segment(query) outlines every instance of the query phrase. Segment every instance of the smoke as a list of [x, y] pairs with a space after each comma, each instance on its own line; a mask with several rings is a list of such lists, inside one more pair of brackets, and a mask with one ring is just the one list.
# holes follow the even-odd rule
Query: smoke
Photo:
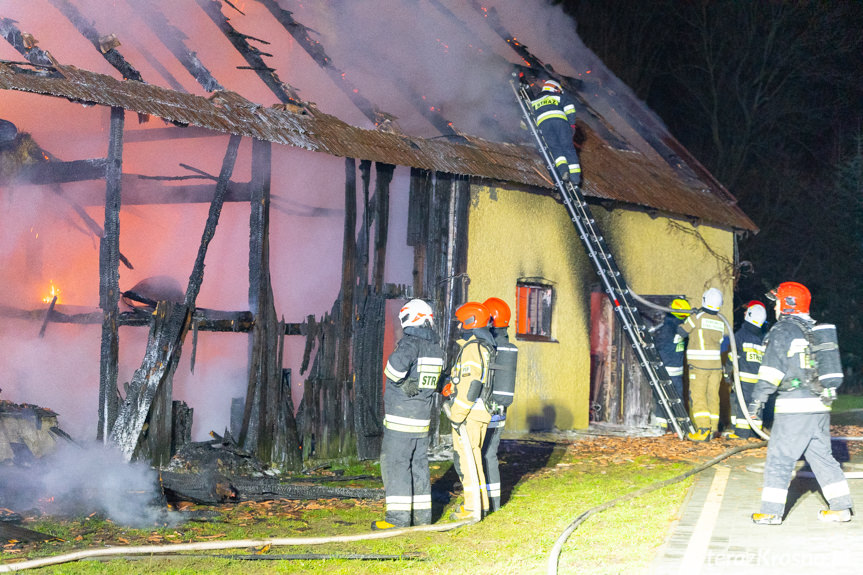
[[29, 467], [7, 466], [0, 467], [0, 502], [3, 506], [25, 513], [36, 512], [54, 516], [85, 517], [95, 513], [118, 524], [135, 527], [174, 525], [179, 521], [178, 513], [165, 509], [156, 471], [143, 464], [126, 463], [119, 451], [99, 444], [64, 444], [55, 453], [37, 460]]

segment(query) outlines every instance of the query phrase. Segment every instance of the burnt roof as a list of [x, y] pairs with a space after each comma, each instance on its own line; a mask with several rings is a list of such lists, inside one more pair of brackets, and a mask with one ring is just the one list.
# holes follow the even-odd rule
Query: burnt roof
[[[544, 165], [538, 153], [531, 147], [467, 137], [452, 140], [419, 138], [378, 130], [367, 130], [350, 125], [311, 106], [286, 104], [267, 107], [250, 101], [234, 92], [220, 91], [207, 98], [180, 92], [132, 80], [123, 80], [71, 66], [37, 67], [0, 61], [0, 88], [56, 96], [83, 103], [116, 107], [161, 118], [178, 125], [193, 125], [220, 132], [241, 135], [327, 154], [544, 188], [551, 188]], [[586, 174], [583, 190], [588, 197], [622, 202], [690, 218], [725, 227], [756, 232], [757, 227], [736, 204], [732, 196], [714, 182], [712, 189], [699, 178], [682, 178], [665, 162], [652, 161], [637, 151], [617, 149], [605, 143], [589, 125], [579, 124], [585, 135], [581, 158]]]

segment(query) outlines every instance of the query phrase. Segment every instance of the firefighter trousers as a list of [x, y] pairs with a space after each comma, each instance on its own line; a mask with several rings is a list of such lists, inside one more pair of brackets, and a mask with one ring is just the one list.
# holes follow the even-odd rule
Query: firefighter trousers
[[580, 163], [578, 154], [573, 143], [573, 131], [568, 121], [555, 118], [550, 118], [543, 121], [540, 129], [555, 163], [556, 170], [560, 176], [569, 173], [580, 172]]
[[772, 429], [766, 458], [761, 506], [761, 512], [783, 517], [788, 490], [796, 462], [803, 454], [811, 469], [831, 510], [851, 509], [852, 502], [848, 484], [840, 465], [832, 455], [829, 425], [831, 420], [829, 412], [823, 413], [776, 413]]
[[[481, 510], [487, 510], [489, 506], [488, 496], [485, 485], [485, 478], [482, 454], [482, 446], [485, 440], [488, 422], [481, 421], [468, 417], [460, 426], [457, 431], [453, 426], [453, 443], [460, 460], [461, 477], [464, 493], [464, 509], [468, 512], [474, 511], [474, 502], [478, 491], [481, 503]], [[469, 467], [472, 459], [474, 463], [479, 484], [475, 484]], [[471, 452], [466, 452], [461, 438], [466, 434]]]
[[690, 363], [689, 368], [690, 383], [689, 387], [690, 403], [690, 414], [695, 427], [701, 429], [708, 429], [713, 432], [718, 430], [720, 407], [719, 389], [722, 378], [721, 367], [717, 364], [716, 369], [698, 367]]
[[428, 460], [429, 435], [418, 436], [414, 433], [400, 432], [385, 428], [382, 442], [380, 462], [386, 497], [386, 508], [385, 521], [399, 527], [406, 527], [412, 525], [430, 525], [432, 516], [430, 474]]
[[498, 451], [501, 437], [505, 420], [497, 420], [493, 419], [486, 432], [485, 438], [482, 447], [483, 468], [485, 473], [486, 489], [489, 501], [489, 510], [493, 512], [500, 509], [501, 499], [501, 485], [499, 468]]
[[[664, 431], [669, 428], [668, 415], [660, 400], [654, 394], [653, 398], [654, 402], [654, 416], [655, 420], [661, 427]], [[682, 374], [677, 376], [669, 376], [678, 398], [682, 401], [684, 400], [683, 389], [683, 378]]]

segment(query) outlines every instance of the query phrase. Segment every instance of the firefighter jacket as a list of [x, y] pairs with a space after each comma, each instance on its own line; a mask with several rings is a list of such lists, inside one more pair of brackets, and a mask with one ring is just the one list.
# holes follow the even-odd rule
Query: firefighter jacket
[[490, 381], [491, 356], [494, 345], [494, 340], [488, 328], [478, 328], [465, 331], [465, 338], [457, 341], [459, 352], [450, 370], [450, 380], [455, 390], [450, 396], [451, 404], [451, 420], [458, 425], [468, 419], [486, 423], [490, 422], [491, 417], [481, 397], [483, 386], [488, 385]]
[[[436, 333], [429, 327], [417, 327], [409, 326], [404, 329], [404, 335], [388, 359], [384, 372], [387, 379], [384, 395], [384, 426], [389, 430], [411, 434], [411, 436], [422, 437], [428, 433], [434, 395], [444, 366], [444, 353]], [[412, 397], [407, 396], [403, 388], [407, 381], [417, 382], [418, 393]]]
[[739, 376], [742, 383], [748, 383], [755, 384], [758, 380], [758, 374], [761, 364], [765, 348], [763, 341], [763, 336], [761, 328], [745, 321], [735, 334], [736, 347], [737, 351]]
[[654, 337], [655, 345], [669, 376], [672, 377], [682, 377], [684, 366], [684, 354], [686, 346], [685, 340], [677, 331], [683, 321], [670, 314], [666, 314], [663, 322], [656, 331]]
[[678, 333], [683, 337], [688, 337], [688, 343], [686, 349], [686, 357], [688, 364], [701, 369], [721, 369], [721, 346], [723, 338], [728, 334], [725, 324], [714, 312], [702, 309], [690, 315], [678, 328]]
[[[818, 374], [812, 363], [812, 352], [804, 329], [789, 316], [783, 315], [780, 319], [769, 331], [764, 341], [765, 349], [762, 362], [758, 372], [758, 380], [753, 395], [753, 400], [765, 403], [769, 396], [778, 391], [774, 410], [775, 414], [786, 413], [806, 413], [829, 412], [831, 408], [822, 402], [818, 393], [811, 388], [812, 380], [817, 380]], [[807, 325], [814, 327], [815, 323], [808, 315], [795, 314], [797, 319], [805, 321]]]
[[538, 128], [545, 121], [553, 118], [565, 121], [574, 129], [575, 123], [576, 111], [574, 101], [567, 93], [558, 93], [547, 91], [542, 91], [538, 97], [530, 102]]

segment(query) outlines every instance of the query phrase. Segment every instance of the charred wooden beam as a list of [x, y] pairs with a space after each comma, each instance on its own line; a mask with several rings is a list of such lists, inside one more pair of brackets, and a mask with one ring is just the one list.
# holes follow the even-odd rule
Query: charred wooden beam
[[100, 307], [103, 313], [100, 359], [100, 377], [97, 440], [105, 441], [116, 417], [117, 409], [117, 386], [119, 345], [117, 317], [119, 313], [119, 262], [120, 258], [119, 239], [123, 137], [125, 110], [121, 108], [111, 108], [109, 144], [106, 171], [106, 189], [104, 234], [100, 242]]
[[54, 295], [45, 314], [45, 317], [41, 328], [39, 334], [39, 338], [43, 338], [48, 323], [51, 318], [52, 313], [56, 304], [57, 299], [58, 295]]
[[425, 283], [426, 271], [426, 251], [428, 243], [430, 202], [432, 194], [432, 181], [431, 172], [412, 167], [411, 171], [409, 193], [409, 204], [407, 230], [407, 245], [414, 247], [413, 270], [413, 292], [415, 297], [422, 298], [426, 297]]
[[109, 63], [122, 74], [123, 78], [143, 82], [142, 76], [139, 71], [129, 64], [116, 48], [119, 43], [113, 35], [108, 41], [108, 36], [100, 34], [91, 23], [86, 20], [76, 7], [66, 0], [49, 0], [76, 28], [86, 39], [90, 41]]
[[301, 101], [297, 93], [285, 83], [281, 81], [275, 71], [267, 66], [262, 58], [263, 52], [251, 45], [247, 40], [251, 37], [237, 31], [223, 14], [221, 10], [221, 3], [215, 0], [196, 0], [197, 3], [219, 28], [236, 49], [257, 73], [259, 77], [270, 89], [283, 104], [292, 101]]
[[392, 180], [395, 167], [394, 165], [377, 162], [376, 169], [375, 194], [377, 198], [377, 203], [375, 207], [377, 214], [376, 221], [375, 248], [374, 289], [377, 294], [383, 290], [386, 258], [386, 252], [388, 237], [389, 205], [389, 186]]
[[67, 161], [51, 161], [25, 165], [16, 176], [17, 182], [38, 185], [55, 184], [104, 179], [106, 170], [107, 160], [103, 158]]
[[199, 59], [195, 53], [187, 48], [184, 42], [185, 37], [182, 31], [172, 25], [164, 14], [152, 3], [137, 3], [131, 5], [142, 18], [151, 30], [195, 79], [207, 92], [211, 92], [224, 89]]
[[356, 196], [356, 160], [352, 158], [345, 158], [345, 211], [343, 239], [342, 273], [340, 295], [339, 332], [338, 336], [339, 346], [337, 356], [336, 377], [337, 381], [345, 381], [351, 369], [350, 360], [350, 355], [352, 331], [352, 319], [354, 315], [354, 291], [356, 283], [355, 275], [357, 246], [356, 241], [356, 217], [357, 213]]
[[319, 41], [312, 39], [310, 34], [311, 30], [295, 19], [292, 12], [281, 8], [275, 0], [257, 0], [265, 6], [276, 19], [291, 35], [294, 39], [306, 52], [329, 76], [358, 109], [371, 121], [377, 125], [381, 122], [381, 115], [374, 105], [358, 92], [360, 91], [341, 70], [334, 66], [332, 61]]
[[55, 63], [54, 59], [48, 52], [43, 50], [36, 45], [38, 41], [30, 34], [22, 32], [18, 29], [14, 20], [7, 18], [0, 18], [0, 33], [14, 49], [24, 56], [31, 64], [45, 66], [53, 67]]
[[[122, 405], [112, 430], [113, 439], [127, 459], [132, 459], [139, 451], [142, 432], [145, 428], [151, 407], [162, 387], [170, 388], [173, 376], [180, 358], [184, 338], [189, 328], [191, 316], [203, 278], [205, 257], [219, 220], [225, 192], [235, 164], [241, 137], [233, 135], [230, 139], [198, 252], [183, 302], [177, 305], [161, 302], [157, 308], [142, 366], [135, 373], [130, 383], [129, 392]], [[170, 455], [169, 446], [152, 454], [153, 463], [158, 464], [166, 463]], [[169, 438], [162, 438], [163, 443], [169, 443]]]

